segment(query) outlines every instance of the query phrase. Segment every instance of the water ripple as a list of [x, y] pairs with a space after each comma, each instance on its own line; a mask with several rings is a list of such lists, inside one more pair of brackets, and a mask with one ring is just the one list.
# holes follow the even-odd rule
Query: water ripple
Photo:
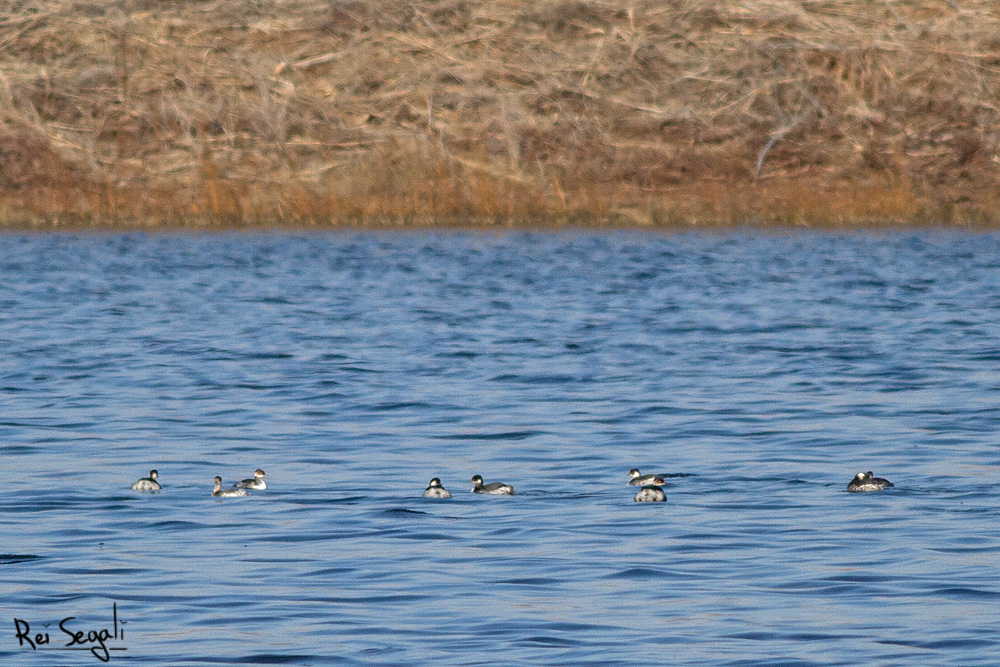
[[[82, 627], [104, 627], [116, 603], [130, 658], [155, 667], [180, 664], [629, 666], [649, 662], [690, 666], [995, 665], [1000, 634], [997, 520], [1000, 271], [1000, 236], [927, 231], [877, 234], [390, 233], [0, 235], [0, 451], [4, 465], [0, 488], [0, 587], [4, 614], [44, 625], [72, 615]], [[667, 503], [634, 504], [626, 472], [664, 471]], [[265, 468], [269, 488], [238, 499], [212, 499], [212, 478], [241, 479]], [[845, 484], [860, 470], [891, 478], [896, 487], [880, 494], [849, 494]], [[473, 473], [515, 485], [514, 498], [483, 497], [469, 493]], [[48, 656], [19, 647], [9, 628], [0, 663], [42, 665]], [[133, 492], [128, 486], [155, 467], [165, 487], [158, 495]], [[419, 497], [431, 477], [440, 477], [452, 500]]]

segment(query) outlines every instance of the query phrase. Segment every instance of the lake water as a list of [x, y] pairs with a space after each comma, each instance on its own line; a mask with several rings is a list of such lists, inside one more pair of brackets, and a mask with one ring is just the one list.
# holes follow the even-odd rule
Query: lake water
[[[89, 651], [72, 652], [57, 624], [68, 616], [70, 630], [111, 629], [113, 604], [124, 636], [106, 641], [111, 661], [140, 664], [329, 665], [996, 665], [1000, 654], [1000, 410], [1000, 236], [927, 231], [874, 234], [411, 233], [0, 235], [0, 664], [36, 666], [102, 664]], [[627, 470], [668, 474], [667, 503], [634, 504]], [[248, 498], [210, 498], [215, 474], [230, 483], [265, 468], [269, 488]], [[881, 494], [848, 494], [847, 481], [868, 469], [896, 484]], [[472, 495], [468, 481], [475, 473], [516, 486], [513, 498]], [[51, 635], [49, 646], [19, 646], [14, 618]], [[153, 467], [165, 490], [143, 495], [128, 488]], [[448, 502], [419, 497], [433, 475], [455, 494]]]

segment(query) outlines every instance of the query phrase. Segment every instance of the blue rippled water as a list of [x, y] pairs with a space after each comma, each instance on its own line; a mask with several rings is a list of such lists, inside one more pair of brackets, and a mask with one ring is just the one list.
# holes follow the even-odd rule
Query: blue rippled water
[[[1000, 236], [937, 232], [842, 235], [732, 233], [725, 234], [367, 233], [173, 235], [0, 235], [0, 664], [33, 666], [100, 664], [90, 652], [53, 651], [68, 642], [57, 623], [70, 615], [74, 629], [111, 627], [114, 604], [126, 636], [108, 641], [112, 663], [260, 665], [996, 665], [1000, 654], [1000, 577], [998, 407], [1000, 400]], [[631, 468], [670, 475], [664, 504], [634, 504], [626, 473]], [[241, 499], [211, 499], [212, 476], [239, 480], [264, 467], [270, 488]], [[846, 482], [865, 469], [893, 480], [895, 487], [878, 494], [848, 494]], [[473, 496], [467, 481], [475, 473], [516, 486], [514, 498]], [[51, 644], [33, 651], [16, 638], [15, 617], [52, 633]], [[155, 496], [128, 490], [153, 467], [165, 488]], [[449, 502], [419, 497], [433, 475], [455, 494]]]

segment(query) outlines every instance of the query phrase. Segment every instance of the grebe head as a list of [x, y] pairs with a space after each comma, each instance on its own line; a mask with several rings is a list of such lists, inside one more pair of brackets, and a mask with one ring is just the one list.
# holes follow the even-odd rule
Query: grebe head
[[158, 478], [158, 473], [156, 469], [150, 471], [149, 476], [150, 479], [155, 480]]
[[654, 485], [663, 485], [665, 484], [665, 480], [663, 478], [659, 477], [655, 477], [652, 483]]
[[471, 479], [470, 482], [478, 486], [483, 484], [483, 480], [482, 476], [477, 474], [478, 475], [474, 475]]
[[629, 477], [631, 478], [635, 478], [640, 476], [640, 471], [634, 468], [629, 471]]
[[255, 470], [254, 477], [256, 478], [260, 478], [265, 476], [265, 472], [261, 469], [259, 469], [259, 468]]
[[441, 483], [440, 479], [435, 477], [431, 479], [429, 483], [429, 487], [440, 487]]
[[864, 480], [871, 476], [872, 474], [871, 472], [867, 473], [863, 472], [858, 472], [854, 479], [859, 482]]

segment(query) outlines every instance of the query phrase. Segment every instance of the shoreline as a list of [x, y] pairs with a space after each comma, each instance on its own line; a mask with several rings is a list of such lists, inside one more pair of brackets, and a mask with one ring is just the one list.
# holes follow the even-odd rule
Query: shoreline
[[735, 232], [749, 232], [761, 234], [810, 233], [869, 234], [919, 232], [954, 232], [974, 234], [991, 234], [1000, 232], [1000, 223], [952, 223], [896, 221], [874, 221], [814, 224], [804, 223], [762, 223], [757, 220], [726, 223], [688, 224], [677, 223], [658, 225], [616, 224], [594, 221], [544, 219], [495, 221], [466, 220], [444, 222], [412, 222], [387, 220], [298, 222], [294, 223], [238, 223], [208, 224], [197, 222], [146, 224], [123, 221], [91, 223], [48, 221], [0, 225], [0, 235], [67, 234], [119, 235], [131, 234], [295, 234], [351, 232], [400, 234], [443, 233], [557, 233], [561, 232], [679, 234], [687, 233], [724, 234]]
[[[977, 206], [942, 203], [916, 193], [912, 188], [890, 183], [863, 187], [850, 183], [830, 183], [799, 179], [793, 182], [696, 184], [644, 199], [626, 198], [610, 193], [604, 198], [593, 196], [579, 204], [568, 198], [554, 202], [537, 199], [518, 201], [512, 193], [507, 196], [507, 210], [500, 210], [495, 200], [490, 207], [438, 205], [432, 199], [389, 202], [336, 201], [304, 191], [300, 186], [274, 186], [245, 200], [236, 194], [252, 190], [247, 184], [218, 183], [193, 198], [190, 193], [159, 193], [159, 198], [132, 191], [77, 194], [73, 201], [87, 201], [85, 206], [64, 206], [66, 191], [34, 192], [29, 206], [16, 197], [0, 196], [0, 232], [61, 229], [99, 231], [328, 229], [413, 230], [450, 229], [629, 229], [650, 230], [805, 229], [860, 230], [941, 228], [1000, 230], [1000, 205], [988, 189]], [[45, 207], [46, 200], [60, 204]]]

